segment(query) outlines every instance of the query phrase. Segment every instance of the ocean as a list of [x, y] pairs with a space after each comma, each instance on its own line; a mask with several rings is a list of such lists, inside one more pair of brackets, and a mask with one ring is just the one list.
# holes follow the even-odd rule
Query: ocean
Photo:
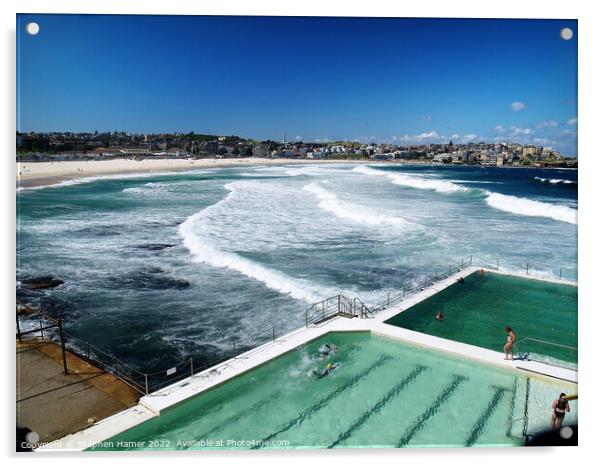
[[420, 283], [425, 274], [442, 271], [472, 255], [474, 264], [495, 266], [498, 259], [501, 270], [525, 270], [527, 263], [531, 274], [549, 277], [577, 278], [577, 170], [559, 169], [386, 165], [327, 164], [232, 168], [85, 178], [39, 189], [17, 191], [17, 279], [50, 275], [65, 281], [63, 285], [39, 292], [17, 288], [17, 297], [65, 321], [66, 330], [144, 371], [161, 370], [191, 357], [207, 362], [235, 348], [245, 350], [304, 324], [306, 309], [314, 302], [341, 293], [373, 304], [400, 290]]

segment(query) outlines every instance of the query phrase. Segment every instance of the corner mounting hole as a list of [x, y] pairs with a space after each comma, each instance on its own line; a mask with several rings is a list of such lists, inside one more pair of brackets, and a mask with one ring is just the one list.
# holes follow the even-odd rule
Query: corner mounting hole
[[26, 32], [31, 35], [37, 35], [40, 29], [38, 23], [34, 22], [31, 22], [26, 25]]
[[571, 28], [565, 27], [560, 31], [560, 35], [562, 39], [567, 41], [573, 38], [573, 31]]

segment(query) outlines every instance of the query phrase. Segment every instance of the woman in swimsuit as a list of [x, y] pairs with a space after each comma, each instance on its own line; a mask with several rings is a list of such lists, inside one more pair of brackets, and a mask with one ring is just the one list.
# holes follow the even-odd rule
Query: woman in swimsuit
[[[505, 344], [503, 349], [505, 354], [505, 359], [508, 360], [513, 360], [513, 346], [515, 342], [516, 338], [516, 334], [515, 333], [512, 329], [511, 327], [506, 327], [505, 330], [507, 333], [507, 343]], [[507, 356], [511, 356], [510, 358]]]
[[567, 395], [565, 393], [561, 393], [558, 399], [554, 401], [552, 405], [553, 411], [551, 419], [551, 429], [560, 429], [561, 427], [566, 413], [570, 411], [570, 407], [568, 401], [563, 398]]

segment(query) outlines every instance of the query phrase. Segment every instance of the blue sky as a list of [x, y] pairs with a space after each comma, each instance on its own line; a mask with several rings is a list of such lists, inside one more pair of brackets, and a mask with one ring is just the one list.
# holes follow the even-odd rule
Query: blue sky
[[[321, 141], [341, 139], [398, 143], [490, 141], [503, 140], [557, 147], [566, 155], [576, 155], [577, 103], [577, 22], [573, 20], [473, 20], [160, 16], [28, 15], [17, 16], [18, 131], [66, 131], [189, 132], [236, 135], [261, 139], [280, 139], [284, 130], [289, 140]], [[25, 25], [33, 20], [41, 26], [36, 36], [25, 34]], [[568, 26], [575, 32], [571, 40], [562, 40], [559, 31]]]

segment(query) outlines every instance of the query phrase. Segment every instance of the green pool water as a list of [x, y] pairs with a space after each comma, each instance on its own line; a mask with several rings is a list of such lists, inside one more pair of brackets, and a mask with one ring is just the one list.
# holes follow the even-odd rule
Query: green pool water
[[[560, 365], [575, 366], [577, 361], [577, 351], [566, 346], [577, 347], [577, 287], [492, 273], [481, 274], [477, 272], [466, 277], [463, 284], [457, 283], [386, 321], [389, 324], [502, 352], [506, 339], [505, 327], [510, 326], [516, 331], [518, 343], [516, 349], [520, 354], [525, 353], [529, 358]], [[529, 340], [520, 342], [524, 337], [541, 340], [565, 346], [557, 346]], [[445, 317], [443, 321], [437, 321], [434, 317], [437, 311], [442, 311]]]
[[[334, 333], [321, 338], [215, 388], [165, 411], [161, 415], [108, 440], [95, 450], [152, 449], [315, 448], [367, 447], [471, 446], [509, 446], [521, 444], [524, 421], [519, 419], [524, 416], [528, 377], [519, 373], [493, 367], [363, 333]], [[571, 392], [569, 388], [542, 384], [549, 393], [542, 395], [545, 423], [548, 416], [547, 406], [561, 389]], [[326, 342], [335, 344], [339, 349], [329, 360], [320, 360], [317, 349]], [[308, 374], [311, 370], [323, 368], [329, 362], [341, 364], [338, 369], [320, 379]]]

